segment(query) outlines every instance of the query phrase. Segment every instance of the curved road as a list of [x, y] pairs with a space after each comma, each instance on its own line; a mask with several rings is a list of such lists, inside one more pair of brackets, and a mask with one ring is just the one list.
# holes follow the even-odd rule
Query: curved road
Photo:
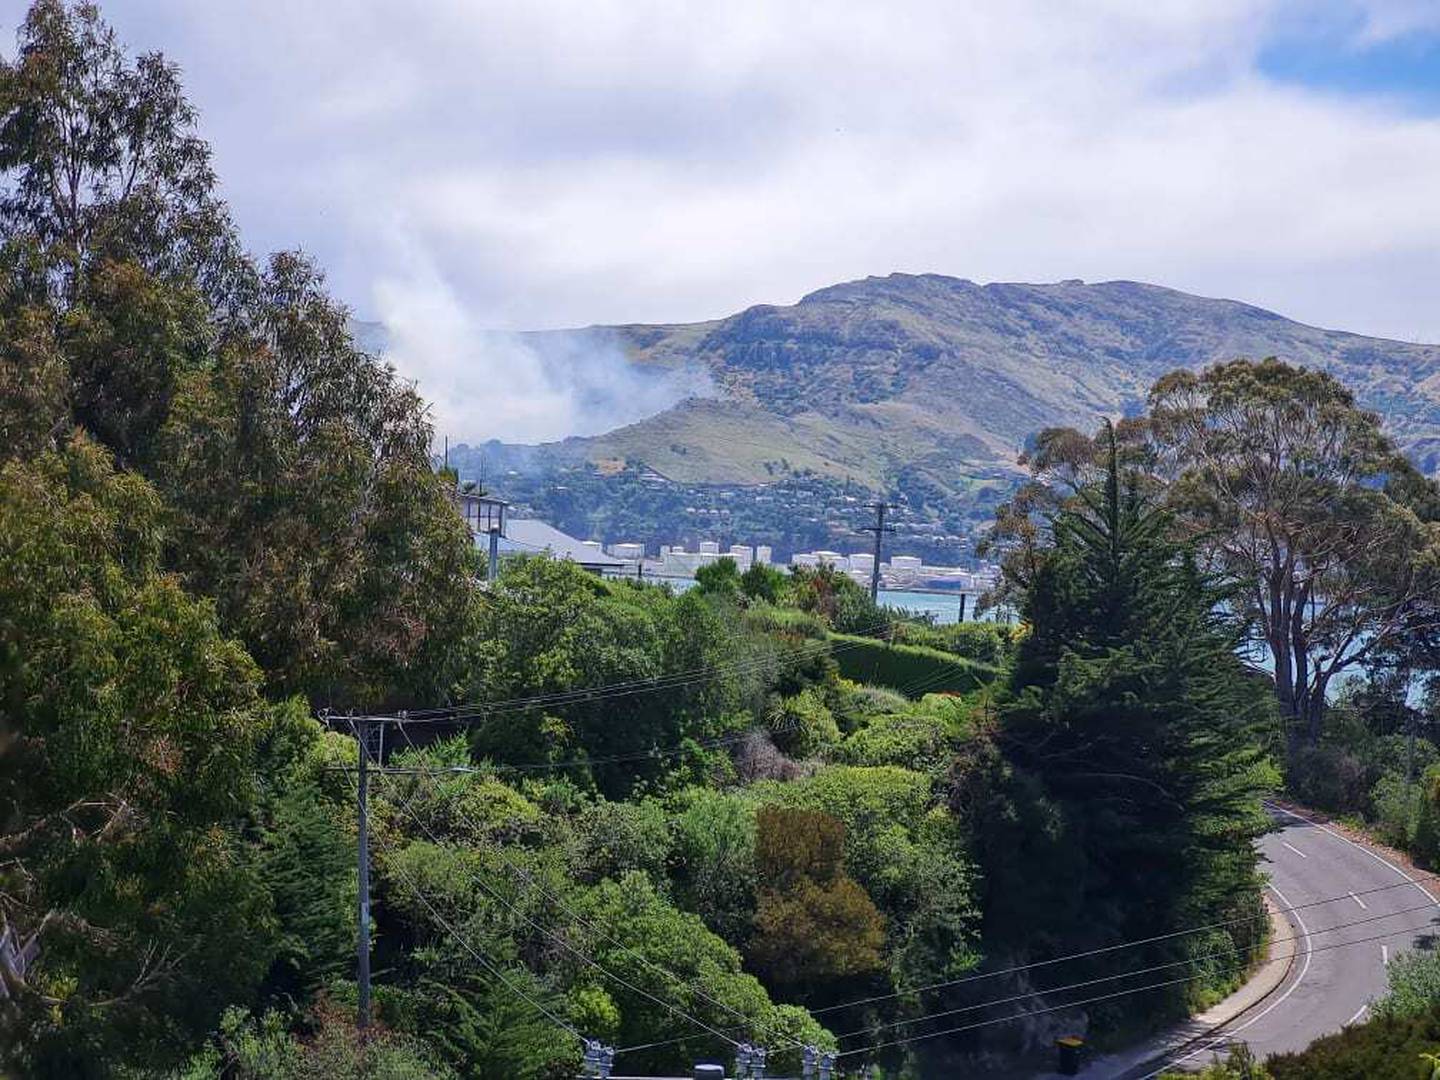
[[1259, 1057], [1299, 1049], [1364, 1017], [1370, 1001], [1385, 989], [1385, 964], [1400, 952], [1417, 947], [1433, 947], [1440, 939], [1440, 889], [1431, 875], [1416, 875], [1325, 825], [1274, 806], [1278, 828], [1259, 844], [1268, 865], [1272, 897], [1281, 909], [1299, 908], [1286, 914], [1297, 951], [1285, 982], [1251, 1009], [1176, 1052], [1120, 1074], [1127, 1080], [1143, 1080], [1169, 1068], [1199, 1068], [1233, 1041], [1247, 1042]]

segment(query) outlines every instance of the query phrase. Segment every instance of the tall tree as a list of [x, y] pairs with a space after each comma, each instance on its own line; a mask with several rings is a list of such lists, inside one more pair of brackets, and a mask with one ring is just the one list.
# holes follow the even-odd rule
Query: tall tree
[[1278, 700], [1291, 725], [1291, 743], [1318, 740], [1328, 688], [1337, 676], [1409, 637], [1440, 625], [1440, 528], [1416, 512], [1434, 501], [1433, 487], [1415, 474], [1383, 431], [1376, 416], [1357, 407], [1349, 391], [1328, 374], [1287, 365], [1272, 358], [1261, 362], [1234, 361], [1197, 373], [1178, 370], [1159, 381], [1151, 392], [1147, 448], [1158, 474], [1170, 482], [1170, 501], [1213, 567], [1242, 588], [1235, 594], [1242, 611], [1270, 651]]
[[92, 4], [36, 0], [20, 30], [18, 56], [0, 67], [0, 370], [0, 458], [59, 447], [76, 428], [102, 442], [122, 465], [153, 479], [168, 507], [165, 561], [194, 591], [215, 597], [225, 631], [239, 636], [277, 693], [304, 692], [317, 702], [377, 706], [443, 697], [460, 677], [459, 641], [469, 624], [477, 587], [470, 541], [430, 464], [431, 429], [423, 401], [386, 363], [356, 348], [345, 309], [326, 293], [322, 275], [302, 256], [281, 253], [259, 266], [240, 249], [176, 68], [157, 53], [130, 58]]
[[1054, 887], [1065, 890], [1085, 940], [1095, 944], [1212, 920], [1258, 890], [1252, 841], [1265, 827], [1257, 796], [1268, 778], [1260, 736], [1268, 714], [1264, 691], [1235, 656], [1236, 630], [1225, 618], [1222, 595], [1196, 564], [1192, 549], [1175, 539], [1172, 517], [1147, 493], [1141, 478], [1122, 469], [1113, 432], [1106, 428], [1099, 483], [1084, 486], [1048, 522], [1054, 544], [1040, 556], [1024, 594], [1024, 614], [1032, 630], [1021, 645], [999, 737], [1019, 770], [1038, 779], [1046, 797], [1060, 807], [1068, 837], [1084, 856], [1080, 872]]
[[245, 852], [237, 827], [251, 806], [255, 757], [272, 715], [259, 695], [260, 673], [238, 644], [220, 633], [211, 604], [188, 597], [159, 567], [161, 507], [152, 487], [135, 475], [115, 473], [104, 452], [81, 437], [63, 451], [0, 468], [0, 943], [0, 1065], [31, 1075], [100, 1076], [115, 1064], [165, 1062], [181, 1040], [213, 1027], [225, 1003], [248, 995], [264, 973], [273, 948], [270, 902]]
[[195, 132], [196, 114], [182, 90], [177, 69], [156, 52], [129, 58], [94, 4], [36, 0], [24, 18], [16, 60], [0, 63], [0, 168], [14, 180], [0, 199], [0, 222], [8, 241], [25, 245], [41, 257], [45, 280], [63, 302], [76, 300], [90, 271], [105, 261], [133, 261], [166, 280], [196, 279], [212, 297], [228, 293], [244, 268], [224, 205], [217, 197], [209, 147]]

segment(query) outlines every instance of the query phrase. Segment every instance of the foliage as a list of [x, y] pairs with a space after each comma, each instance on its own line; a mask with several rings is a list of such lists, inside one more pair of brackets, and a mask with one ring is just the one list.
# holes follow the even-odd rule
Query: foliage
[[777, 746], [792, 757], [811, 757], [839, 743], [840, 733], [835, 720], [825, 702], [823, 693], [814, 687], [808, 687], [797, 694], [780, 700], [770, 711], [767, 718]]
[[362, 1077], [368, 1080], [447, 1080], [458, 1075], [439, 1062], [417, 1040], [385, 1030], [362, 1036], [355, 1031], [352, 1017], [322, 1003], [309, 1019], [310, 1031], [302, 1038], [288, 1032], [288, 1018], [274, 1010], [253, 1018], [237, 1007], [227, 1010], [212, 1044], [199, 1053], [186, 1067], [172, 1074], [171, 1080], [207, 1080], [219, 1076], [241, 1080], [330, 1080], [337, 1077]]
[[871, 599], [868, 593], [847, 574], [828, 565], [814, 567], [792, 566], [788, 601], [801, 610], [818, 615], [830, 629], [842, 634], [869, 634], [883, 632], [890, 619]]
[[1241, 1043], [1230, 1048], [1224, 1061], [1217, 1059], [1197, 1073], [1164, 1072], [1159, 1080], [1273, 1080], [1271, 1074], [1255, 1057], [1246, 1044]]
[[675, 797], [675, 838], [673, 880], [676, 897], [683, 908], [698, 913], [710, 929], [739, 948], [748, 942], [755, 911], [756, 868], [755, 863], [755, 820], [753, 807], [742, 798], [705, 788], [689, 788]]
[[271, 715], [258, 693], [260, 674], [240, 646], [220, 633], [212, 606], [188, 597], [159, 570], [159, 504], [153, 488], [138, 477], [113, 472], [103, 451], [79, 437], [64, 450], [0, 469], [0, 693], [7, 744], [0, 760], [0, 815], [6, 822], [0, 925], [39, 946], [39, 957], [23, 978], [7, 978], [5, 1025], [26, 1033], [27, 1041], [3, 1040], [34, 1071], [69, 1069], [82, 1076], [100, 1060], [162, 1058], [173, 1031], [210, 1029], [225, 1002], [250, 993], [269, 962], [272, 928], [265, 895], [233, 829], [254, 795], [251, 769]]
[[831, 637], [838, 647], [833, 656], [843, 676], [855, 681], [891, 687], [911, 696], [942, 692], [963, 693], [973, 690], [991, 680], [996, 672], [993, 667], [934, 649], [907, 645], [892, 645], [869, 638], [837, 634]]
[[7, 182], [0, 204], [5, 239], [0, 290], [0, 423], [19, 437], [0, 453], [37, 452], [81, 429], [154, 482], [166, 503], [165, 567], [181, 572], [189, 590], [214, 597], [224, 631], [242, 640], [276, 693], [302, 692], [336, 705], [438, 698], [454, 689], [456, 651], [475, 592], [471, 542], [429, 463], [431, 432], [421, 399], [388, 366], [358, 350], [350, 336], [348, 312], [325, 293], [322, 275], [302, 256], [282, 253], [259, 268], [240, 250], [176, 70], [157, 53], [128, 58], [92, 5], [38, 0], [21, 28], [18, 58], [0, 66], [0, 160]]
[[570, 563], [538, 557], [508, 560], [479, 617], [470, 697], [476, 700], [518, 699], [685, 673], [659, 693], [639, 693], [504, 712], [475, 729], [475, 753], [521, 765], [588, 757], [618, 758], [617, 762], [571, 773], [577, 781], [588, 776], [609, 794], [625, 793], [640, 779], [657, 776], [669, 761], [644, 762], [646, 751], [692, 741], [693, 753], [681, 762], [705, 773], [708, 759], [699, 742], [734, 733], [742, 710], [761, 702], [766, 685], [785, 669], [784, 653], [767, 642], [738, 632], [740, 615], [733, 606], [693, 591], [678, 597], [658, 588], [609, 587]]
[[783, 572], [771, 565], [757, 561], [752, 563], [740, 577], [740, 587], [745, 596], [753, 600], [760, 600], [772, 604], [780, 603], [787, 593], [789, 581]]
[[741, 576], [735, 560], [729, 556], [725, 556], [697, 568], [695, 574], [696, 589], [703, 594], [709, 594], [735, 600], [741, 592]]
[[1425, 1080], [1432, 1075], [1432, 1065], [1424, 1058], [1440, 1044], [1440, 1009], [1432, 1008], [1423, 1012], [1405, 1016], [1387, 1016], [1362, 1024], [1348, 1026], [1341, 1032], [1318, 1040], [1305, 1050], [1271, 1057], [1265, 1064], [1275, 1080]]
[[1233, 597], [1266, 645], [1274, 665], [1276, 695], [1298, 741], [1317, 743], [1328, 688], [1335, 677], [1395, 643], [1418, 625], [1435, 625], [1437, 533], [1415, 510], [1415, 489], [1426, 487], [1381, 429], [1377, 415], [1358, 408], [1350, 391], [1327, 373], [1288, 366], [1272, 358], [1259, 363], [1235, 360], [1200, 373], [1176, 372], [1159, 381], [1151, 391], [1147, 433], [1156, 468], [1173, 481], [1168, 498], [1215, 566], [1242, 586]]
[[766, 805], [757, 814], [756, 858], [758, 882], [756, 932], [749, 949], [750, 958], [775, 985], [814, 995], [821, 984], [832, 988], [848, 979], [880, 969], [885, 935], [884, 919], [862, 887], [844, 873], [844, 824], [820, 812]]
[[[1070, 908], [1088, 945], [1162, 934], [1176, 926], [1216, 921], [1224, 910], [1258, 889], [1252, 840], [1266, 827], [1257, 798], [1271, 780], [1260, 738], [1270, 717], [1262, 686], [1245, 672], [1235, 654], [1235, 630], [1223, 621], [1222, 595], [1197, 567], [1189, 548], [1173, 539], [1172, 520], [1121, 466], [1114, 442], [1098, 483], [1085, 486], [1049, 523], [1054, 545], [1038, 555], [1025, 588], [1025, 616], [1032, 629], [1020, 646], [1000, 735], [1015, 768], [1034, 777], [1083, 861], [1057, 888], [1070, 899], [1056, 904], [1058, 913]], [[1163, 943], [1152, 950], [1137, 950], [1135, 960], [1171, 951]], [[1234, 942], [1242, 951], [1258, 943], [1248, 938]]]
[[1440, 955], [1427, 951], [1410, 951], [1399, 954], [1386, 968], [1387, 991], [1372, 1004], [1372, 1015], [1376, 1017], [1404, 1018], [1422, 1015], [1440, 1008]]
[[936, 626], [910, 621], [898, 621], [893, 625], [891, 636], [893, 643], [918, 645], [946, 652], [984, 664], [996, 666], [1008, 659], [1017, 641], [1017, 628], [1006, 623], [973, 621], [952, 623]]

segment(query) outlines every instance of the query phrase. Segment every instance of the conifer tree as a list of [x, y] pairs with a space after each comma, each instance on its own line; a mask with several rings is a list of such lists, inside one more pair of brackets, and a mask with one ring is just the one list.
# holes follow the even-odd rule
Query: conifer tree
[[[1107, 427], [1102, 444], [1105, 465], [1099, 483], [1085, 488], [1052, 518], [1053, 547], [1045, 554], [1025, 595], [1024, 613], [1032, 629], [1020, 650], [1002, 733], [1016, 766], [1038, 779], [1046, 796], [1061, 807], [1069, 840], [1079, 848], [1081, 874], [1062, 883], [1079, 928], [1096, 943], [1164, 932], [1254, 903], [1258, 882], [1252, 841], [1264, 828], [1258, 797], [1268, 772], [1260, 736], [1271, 709], [1263, 685], [1244, 669], [1235, 652], [1236, 632], [1225, 620], [1222, 596], [1200, 571], [1166, 514], [1120, 466], [1114, 432]], [[1241, 924], [1241, 945], [1262, 929]]]

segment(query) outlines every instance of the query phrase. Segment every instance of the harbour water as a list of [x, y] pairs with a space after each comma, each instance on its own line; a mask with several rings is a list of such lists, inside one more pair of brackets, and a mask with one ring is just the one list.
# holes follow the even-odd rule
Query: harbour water
[[881, 589], [877, 597], [879, 605], [897, 608], [909, 613], [920, 615], [929, 614], [937, 624], [959, 622], [963, 595], [966, 621], [973, 620], [978, 593], [957, 591], [951, 592], [930, 592]]

